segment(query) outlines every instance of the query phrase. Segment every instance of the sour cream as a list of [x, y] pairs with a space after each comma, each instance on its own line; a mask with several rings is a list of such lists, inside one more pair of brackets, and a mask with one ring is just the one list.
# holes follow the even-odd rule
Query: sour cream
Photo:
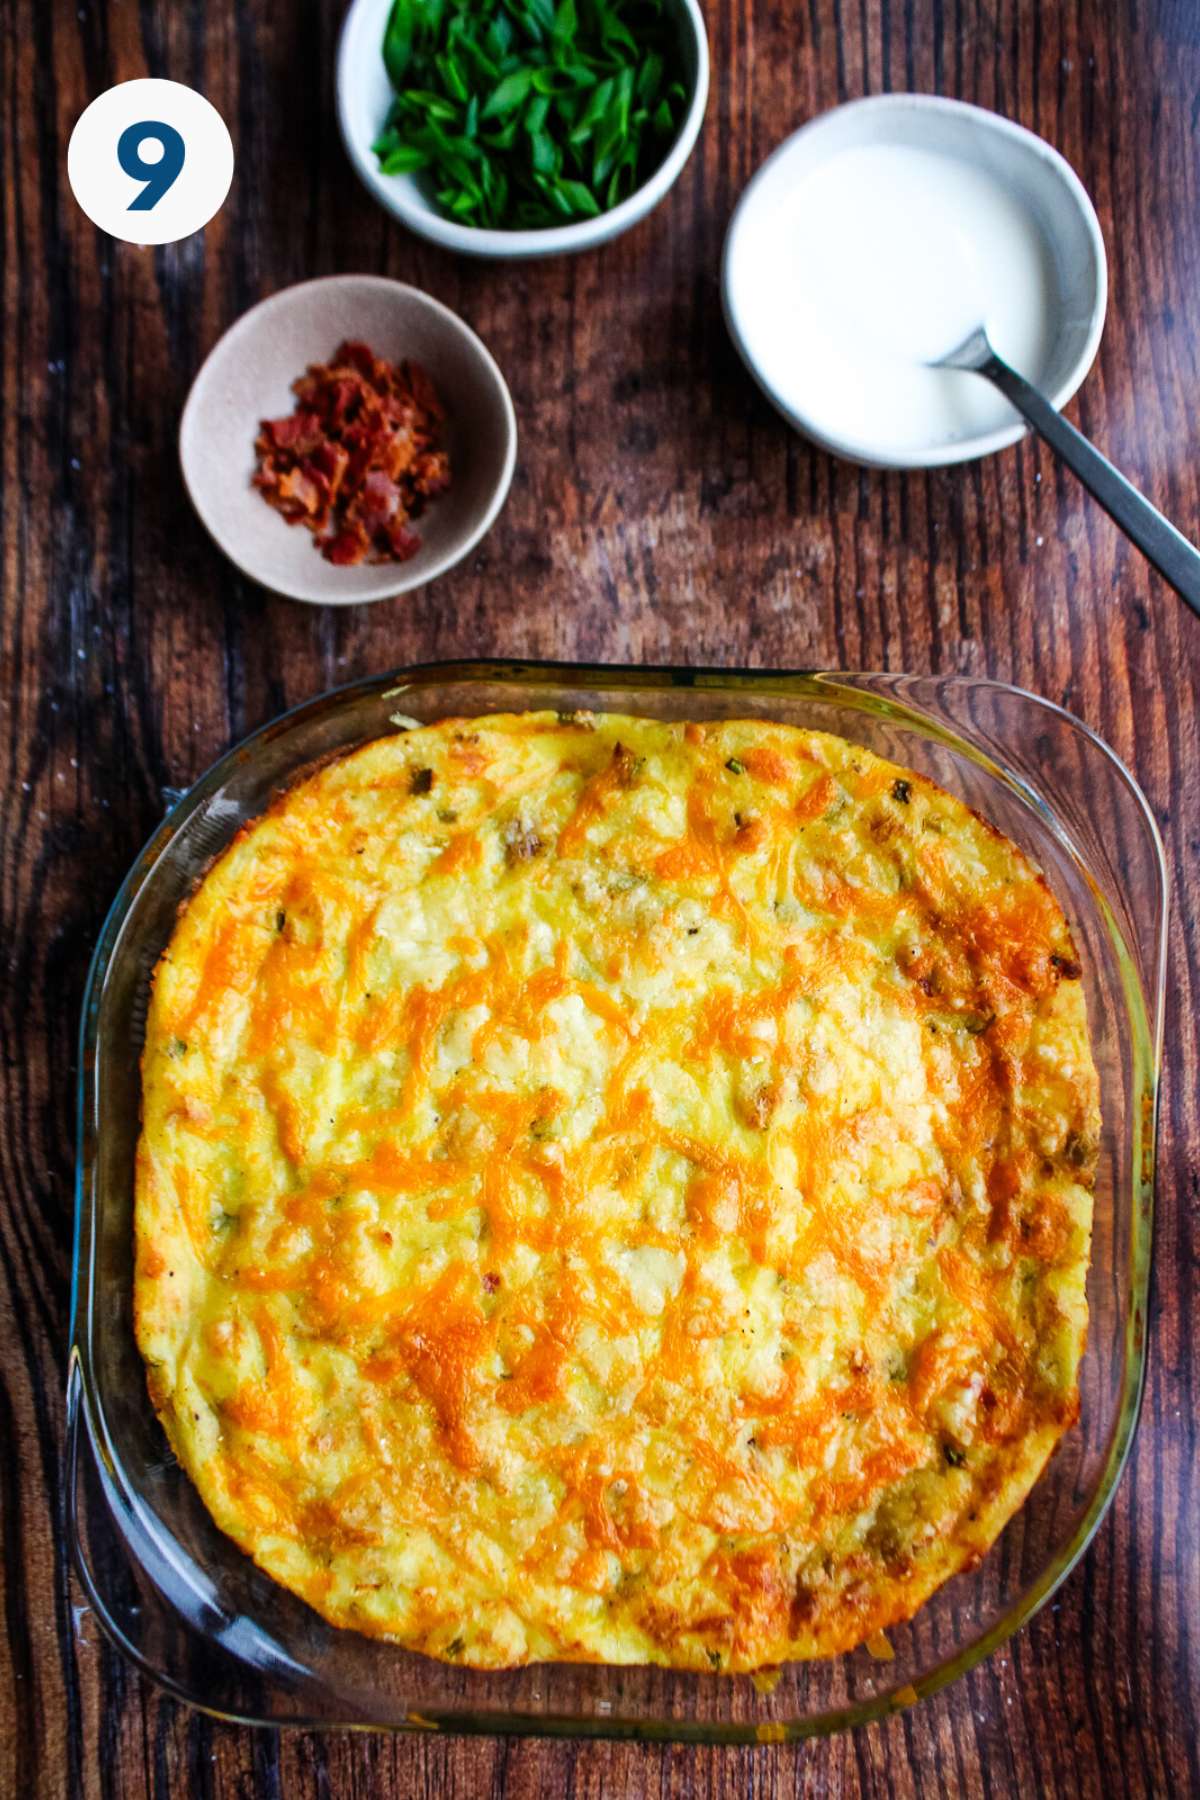
[[981, 159], [896, 141], [851, 144], [824, 157], [780, 152], [748, 190], [731, 230], [725, 273], [726, 310], [740, 347], [764, 388], [813, 436], [865, 461], [877, 461], [952, 448], [1016, 423], [1016, 414], [991, 386], [974, 375], [924, 366], [961, 343], [982, 321], [1000, 355], [1037, 384], [1053, 355], [1062, 305], [1052, 250], [1028, 197]]

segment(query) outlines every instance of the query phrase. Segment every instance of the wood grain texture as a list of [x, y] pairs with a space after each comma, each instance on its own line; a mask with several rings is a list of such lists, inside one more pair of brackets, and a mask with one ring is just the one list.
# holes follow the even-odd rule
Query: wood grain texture
[[[1200, 629], [1053, 461], [1029, 443], [981, 465], [912, 477], [858, 473], [792, 437], [747, 381], [721, 326], [717, 280], [720, 241], [739, 188], [784, 132], [817, 110], [860, 93], [909, 88], [960, 95], [1020, 119], [1063, 149], [1095, 196], [1111, 257], [1111, 310], [1099, 361], [1070, 414], [1192, 536], [1200, 522], [1200, 11], [1180, 0], [709, 0], [715, 85], [699, 149], [667, 204], [619, 242], [582, 259], [509, 269], [458, 261], [412, 240], [374, 208], [349, 174], [331, 112], [337, 1], [0, 0], [1, 341], [0, 356], [0, 746], [3, 1131], [0, 1135], [0, 1795], [403, 1796], [1058, 1795], [1200, 1793], [1200, 1533], [1196, 1510], [1200, 927], [1195, 916], [1200, 835]], [[1132, 1464], [1097, 1542], [1054, 1602], [1006, 1650], [940, 1696], [891, 1722], [796, 1750], [717, 1751], [260, 1733], [221, 1727], [162, 1698], [104, 1646], [68, 1575], [59, 1516], [71, 1230], [75, 1029], [87, 958], [118, 880], [160, 813], [162, 787], [184, 785], [234, 739], [294, 701], [354, 675], [413, 660], [472, 653], [980, 672], [1019, 682], [1063, 702], [1100, 731], [1139, 774], [1166, 836], [1175, 885], [1149, 1389]], [[175, 423], [192, 373], [222, 330], [251, 302], [303, 276], [353, 269], [384, 271], [429, 289], [479, 329], [510, 378], [522, 433], [519, 471], [503, 518], [470, 563], [409, 600], [328, 615], [266, 596], [223, 563], [190, 513], [176, 470]], [[239, 161], [228, 205], [201, 236], [155, 252], [114, 244], [88, 224], [65, 188], [65, 144], [85, 102], [115, 80], [170, 75], [206, 91], [231, 125]]]

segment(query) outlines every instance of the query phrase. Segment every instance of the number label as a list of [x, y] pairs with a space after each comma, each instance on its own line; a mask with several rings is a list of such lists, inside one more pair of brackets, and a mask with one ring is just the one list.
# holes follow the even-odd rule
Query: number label
[[[141, 192], [129, 203], [128, 211], [151, 211], [174, 184], [183, 168], [185, 157], [184, 139], [176, 129], [165, 122], [147, 119], [130, 125], [122, 133], [117, 144], [117, 156], [121, 169], [131, 178], [146, 183]], [[147, 161], [142, 154], [142, 146], [148, 141], [157, 141], [161, 147], [161, 155], [157, 161]]]
[[67, 150], [67, 172], [72, 192], [83, 213], [101, 230], [122, 242], [146, 246], [178, 242], [204, 227], [225, 201], [234, 172], [234, 151], [230, 135], [219, 113], [203, 95], [183, 84], [142, 76], [106, 89], [91, 102], [76, 122]]

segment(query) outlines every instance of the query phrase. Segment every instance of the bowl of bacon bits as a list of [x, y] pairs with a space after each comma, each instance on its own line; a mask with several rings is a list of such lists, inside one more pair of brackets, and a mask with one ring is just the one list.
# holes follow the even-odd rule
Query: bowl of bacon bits
[[201, 520], [220, 547], [244, 573], [280, 594], [317, 604], [354, 604], [398, 594], [429, 581], [465, 556], [489, 529], [506, 497], [515, 464], [516, 424], [510, 395], [499, 369], [480, 339], [450, 310], [418, 290], [379, 276], [337, 276], [288, 288], [249, 311], [221, 338], [196, 377], [180, 423], [180, 454], [185, 483]]

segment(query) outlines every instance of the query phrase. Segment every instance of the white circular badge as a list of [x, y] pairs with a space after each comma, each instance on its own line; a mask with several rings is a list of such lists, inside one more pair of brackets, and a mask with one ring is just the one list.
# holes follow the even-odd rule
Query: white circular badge
[[201, 229], [220, 208], [229, 190], [234, 168], [233, 144], [222, 117], [206, 98], [187, 86], [169, 80], [142, 78], [118, 84], [97, 97], [80, 116], [70, 139], [67, 163], [69, 183], [79, 205], [92, 221], [111, 236], [140, 245], [159, 245], [182, 239]]

